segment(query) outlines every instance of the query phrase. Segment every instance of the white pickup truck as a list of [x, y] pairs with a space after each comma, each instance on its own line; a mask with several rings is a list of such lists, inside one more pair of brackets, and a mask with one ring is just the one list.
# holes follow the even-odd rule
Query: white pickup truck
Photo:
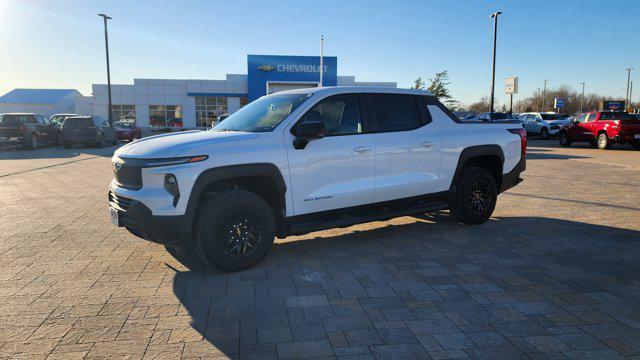
[[108, 196], [112, 222], [140, 237], [163, 245], [178, 258], [194, 250], [204, 263], [228, 271], [242, 270], [256, 265], [267, 255], [276, 237], [304, 234], [312, 231], [447, 209], [462, 224], [479, 224], [489, 219], [496, 204], [497, 195], [521, 182], [520, 175], [525, 169], [526, 133], [520, 124], [498, 123], [494, 124], [462, 123], [427, 91], [370, 87], [325, 87], [280, 92], [255, 100], [208, 131], [188, 131], [145, 138], [126, 145], [117, 150], [112, 159], [115, 177], [110, 186]]

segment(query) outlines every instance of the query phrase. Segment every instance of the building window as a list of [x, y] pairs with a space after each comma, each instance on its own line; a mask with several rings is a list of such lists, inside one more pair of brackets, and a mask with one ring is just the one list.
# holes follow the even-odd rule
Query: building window
[[201, 96], [195, 96], [196, 112], [196, 127], [210, 127], [216, 124], [218, 116], [227, 113], [227, 97]]
[[135, 122], [135, 105], [112, 105], [111, 109], [114, 122], [121, 121], [126, 121]]
[[248, 104], [248, 97], [244, 96], [246, 97], [240, 97], [240, 106], [241, 108]]
[[149, 110], [150, 126], [154, 127], [183, 127], [182, 113], [180, 105], [149, 105]]

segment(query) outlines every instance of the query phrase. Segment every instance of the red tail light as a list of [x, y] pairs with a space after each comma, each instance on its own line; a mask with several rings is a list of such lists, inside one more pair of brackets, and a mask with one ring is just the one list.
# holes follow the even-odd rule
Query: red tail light
[[521, 159], [524, 159], [526, 154], [527, 142], [526, 132], [524, 129], [520, 128], [521, 129], [508, 129], [509, 132], [514, 134], [518, 134], [520, 136], [521, 140]]

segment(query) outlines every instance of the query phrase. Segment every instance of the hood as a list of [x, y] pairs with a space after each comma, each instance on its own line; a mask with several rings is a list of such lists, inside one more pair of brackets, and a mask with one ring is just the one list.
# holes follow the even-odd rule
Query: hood
[[258, 133], [238, 132], [208, 131], [192, 130], [158, 135], [144, 138], [126, 145], [120, 148], [115, 152], [114, 156], [136, 158], [169, 158], [178, 156], [182, 153], [186, 153], [191, 149], [206, 145], [239, 141], [253, 139], [257, 137]]

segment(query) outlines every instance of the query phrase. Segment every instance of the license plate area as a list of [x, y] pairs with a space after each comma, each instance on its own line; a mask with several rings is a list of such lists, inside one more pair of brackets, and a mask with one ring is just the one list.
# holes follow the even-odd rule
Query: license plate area
[[109, 213], [110, 219], [112, 224], [116, 226], [120, 226], [119, 221], [119, 214], [118, 210], [112, 207], [109, 207]]

